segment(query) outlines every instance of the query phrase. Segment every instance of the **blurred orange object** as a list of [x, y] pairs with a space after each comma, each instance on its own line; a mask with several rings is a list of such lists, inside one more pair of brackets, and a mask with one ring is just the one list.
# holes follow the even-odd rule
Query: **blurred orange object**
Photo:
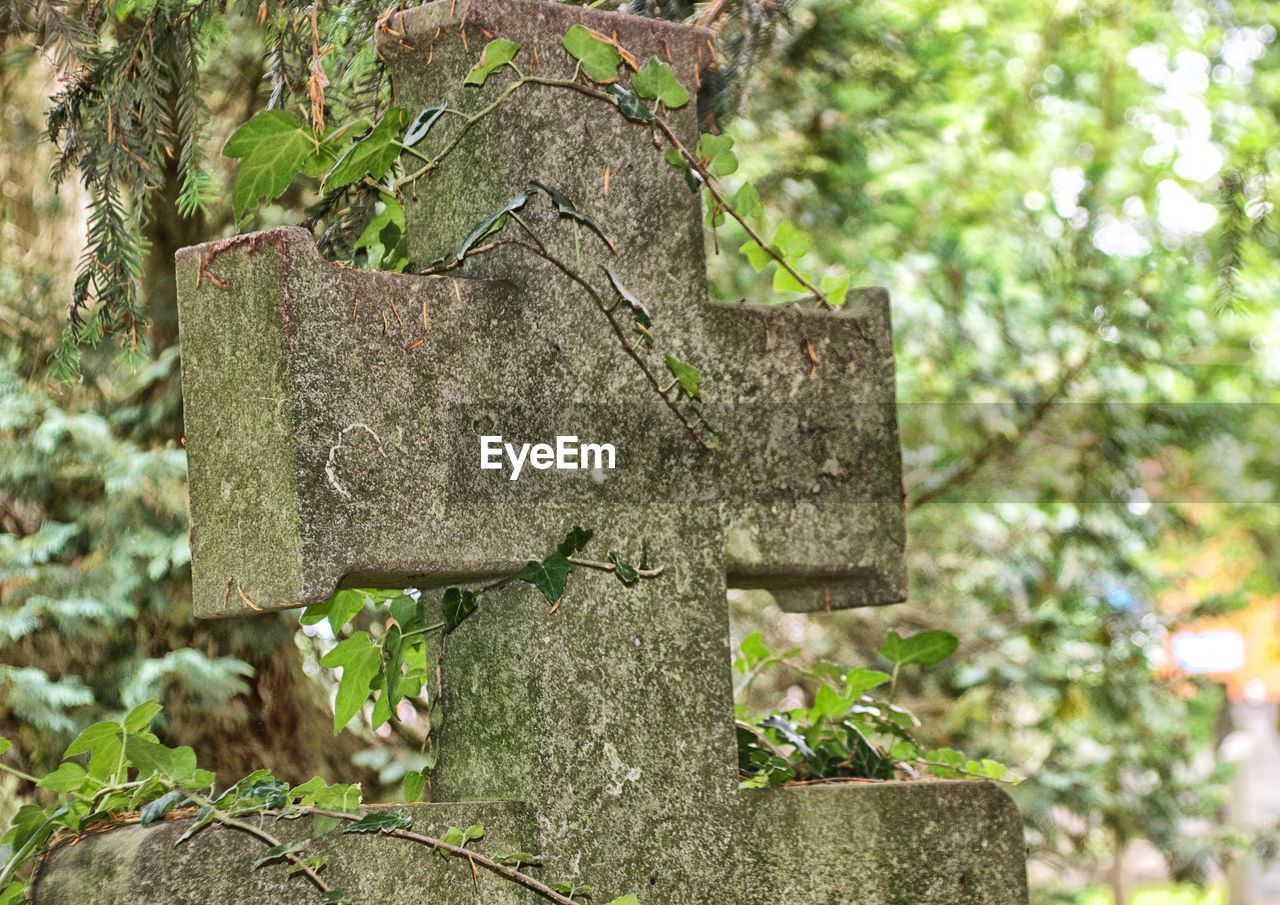
[[1169, 642], [1170, 665], [1185, 675], [1206, 676], [1225, 683], [1230, 700], [1251, 702], [1280, 701], [1280, 597], [1256, 600], [1243, 609], [1229, 614], [1199, 619], [1172, 633]]

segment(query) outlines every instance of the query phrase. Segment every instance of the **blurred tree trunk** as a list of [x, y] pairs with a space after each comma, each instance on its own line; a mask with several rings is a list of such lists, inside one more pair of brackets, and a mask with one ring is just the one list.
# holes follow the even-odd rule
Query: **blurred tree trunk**
[[[150, 340], [156, 354], [178, 343], [178, 326], [174, 256], [179, 249], [205, 240], [210, 235], [203, 212], [187, 219], [181, 216], [177, 205], [181, 179], [176, 159], [170, 158], [166, 168], [164, 185], [152, 201], [152, 218], [146, 234], [151, 249], [146, 260], [142, 287], [150, 319]], [[181, 411], [175, 413], [180, 428]]]
[[1113, 905], [1128, 905], [1129, 897], [1124, 855], [1127, 845], [1127, 841], [1119, 829], [1115, 829], [1113, 833], [1113, 844], [1114, 852], [1112, 869], [1110, 873], [1110, 886], [1112, 893]]

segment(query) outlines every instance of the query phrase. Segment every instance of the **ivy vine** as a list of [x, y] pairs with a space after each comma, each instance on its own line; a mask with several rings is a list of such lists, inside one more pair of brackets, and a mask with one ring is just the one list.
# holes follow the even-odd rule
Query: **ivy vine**
[[[904, 778], [979, 779], [1013, 783], [1019, 781], [1002, 762], [991, 759], [974, 760], [953, 749], [929, 747], [918, 738], [921, 719], [894, 700], [901, 669], [908, 667], [928, 668], [948, 659], [957, 648], [958, 639], [946, 631], [924, 631], [905, 638], [891, 630], [878, 652], [893, 669], [889, 673], [863, 667], [850, 669], [827, 663], [805, 668], [796, 663], [797, 650], [774, 653], [756, 632], [742, 640], [734, 664], [740, 694], [765, 671], [786, 667], [817, 687], [806, 706], [752, 717], [739, 711], [736, 718], [740, 776], [745, 787]], [[888, 695], [872, 694], [888, 686]]]
[[[149, 727], [162, 712], [160, 704], [148, 700], [118, 720], [95, 723], [83, 731], [66, 749], [62, 765], [45, 777], [35, 777], [0, 760], [0, 769], [56, 796], [53, 805], [24, 804], [0, 841], [0, 905], [13, 905], [26, 900], [29, 877], [20, 875], [52, 849], [103, 829], [135, 824], [148, 828], [161, 820], [183, 818], [192, 821], [177, 841], [183, 844], [213, 825], [247, 835], [264, 847], [252, 869], [278, 864], [292, 876], [300, 876], [317, 891], [321, 905], [344, 905], [355, 900], [326, 880], [326, 857], [311, 851], [313, 841], [340, 829], [343, 834], [376, 834], [405, 840], [468, 863], [529, 889], [547, 901], [567, 905], [590, 890], [567, 882], [545, 882], [529, 873], [542, 859], [526, 852], [483, 853], [472, 844], [486, 837], [483, 824], [450, 828], [439, 838], [413, 830], [413, 815], [400, 808], [363, 809], [360, 787], [353, 784], [329, 784], [317, 777], [294, 787], [259, 769], [218, 793], [213, 774], [197, 767], [195, 752], [189, 747], [170, 748], [160, 743]], [[305, 817], [312, 819], [308, 839], [284, 841], [270, 828], [272, 823]], [[639, 905], [634, 895], [614, 899], [609, 905]], [[0, 758], [13, 746], [0, 738]]]
[[[654, 344], [653, 320], [647, 306], [624, 286], [615, 271], [605, 267], [608, 289], [599, 288], [574, 266], [553, 254], [520, 214], [534, 192], [544, 192], [560, 216], [588, 227], [613, 254], [619, 249], [607, 233], [558, 188], [536, 181], [472, 228], [454, 254], [415, 268], [408, 255], [402, 194], [440, 168], [477, 124], [498, 113], [524, 86], [536, 85], [571, 91], [598, 100], [629, 121], [643, 125], [668, 162], [683, 172], [691, 187], [706, 190], [707, 224], [714, 232], [730, 216], [749, 236], [739, 250], [758, 272], [774, 266], [773, 286], [779, 292], [799, 292], [818, 305], [833, 309], [845, 303], [850, 283], [848, 275], [813, 277], [801, 268], [811, 242], [792, 222], [782, 221], [770, 242], [756, 227], [766, 213], [758, 191], [747, 181], [731, 194], [719, 181], [739, 170], [731, 136], [703, 133], [693, 150], [686, 146], [663, 114], [689, 105], [692, 96], [668, 64], [654, 57], [641, 67], [634, 56], [612, 37], [576, 24], [563, 35], [563, 47], [577, 62], [572, 78], [560, 79], [527, 74], [520, 66], [521, 45], [504, 38], [491, 39], [464, 80], [466, 86], [482, 87], [508, 71], [512, 77], [490, 103], [469, 114], [441, 102], [410, 116], [403, 108], [391, 107], [375, 122], [366, 118], [324, 132], [304, 126], [292, 112], [261, 110], [229, 137], [223, 153], [242, 160], [233, 189], [233, 204], [238, 220], [259, 204], [277, 197], [299, 178], [317, 179], [322, 192], [332, 193], [358, 183], [375, 187], [381, 201], [353, 244], [354, 264], [400, 272], [441, 273], [458, 267], [468, 258], [509, 246], [543, 260], [584, 290], [608, 320], [614, 336], [649, 384], [700, 447], [715, 448], [715, 432], [700, 406], [701, 371], [670, 354], [661, 358], [672, 382], [661, 381], [642, 353]], [[456, 123], [452, 133], [433, 156], [419, 149], [425, 138], [447, 121]], [[525, 239], [498, 238], [510, 222], [519, 225]], [[622, 68], [632, 72], [630, 91], [618, 82]], [[624, 310], [631, 315], [630, 324], [616, 316]]]

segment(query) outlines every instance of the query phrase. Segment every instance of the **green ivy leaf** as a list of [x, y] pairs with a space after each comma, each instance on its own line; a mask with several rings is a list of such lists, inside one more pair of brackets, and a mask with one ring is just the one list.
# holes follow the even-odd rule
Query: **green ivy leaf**
[[141, 733], [148, 729], [155, 718], [163, 709], [161, 704], [153, 699], [141, 703], [130, 710], [123, 720], [125, 731], [129, 733]]
[[633, 75], [631, 82], [633, 90], [639, 97], [656, 99], [670, 109], [677, 109], [686, 105], [690, 99], [689, 93], [675, 76], [669, 65], [653, 57], [642, 69]]
[[[810, 240], [789, 221], [784, 221], [777, 230], [770, 248], [777, 256], [786, 261], [790, 267], [796, 268], [797, 262], [807, 254], [810, 248]], [[774, 255], [751, 239], [739, 247], [739, 251], [745, 256], [757, 273], [776, 261]], [[804, 284], [799, 281], [785, 268], [779, 266], [774, 275], [773, 284], [774, 291], [787, 292], [797, 292], [808, 291]]]
[[645, 123], [652, 122], [654, 118], [653, 113], [634, 94], [617, 84], [611, 84], [606, 87], [605, 92], [616, 100], [620, 112], [627, 118], [633, 121]]
[[928, 762], [928, 769], [931, 774], [943, 779], [962, 779], [965, 775], [960, 771], [965, 767], [966, 759], [962, 753], [950, 748], [942, 748], [923, 752], [921, 759]]
[[321, 665], [331, 669], [342, 668], [342, 673], [336, 698], [334, 725], [336, 734], [356, 715], [369, 696], [372, 682], [377, 676], [382, 663], [382, 652], [380, 647], [372, 642], [368, 633], [360, 631], [345, 639], [321, 658]]
[[365, 250], [368, 268], [373, 269], [403, 271], [408, 262], [407, 251], [404, 247], [405, 218], [403, 208], [392, 194], [383, 193], [379, 205], [379, 209], [355, 241], [353, 251]]
[[485, 831], [483, 824], [472, 824], [464, 830], [456, 826], [450, 826], [440, 838], [445, 842], [451, 845], [462, 847], [466, 846], [469, 842], [483, 838]]
[[212, 822], [216, 814], [216, 810], [211, 807], [202, 807], [197, 811], [194, 819], [190, 826], [184, 831], [175, 844], [181, 844], [186, 842], [192, 838]]
[[88, 753], [87, 773], [96, 779], [103, 780], [109, 779], [115, 772], [118, 767], [123, 748], [123, 728], [121, 724], [112, 722], [99, 722], [88, 727], [69, 745], [64, 754], [64, 759]]
[[[353, 812], [359, 809], [362, 798], [359, 784], [327, 784], [323, 778], [317, 776], [289, 791], [287, 801], [305, 805], [313, 805], [319, 808], [345, 812]], [[313, 836], [322, 834], [328, 829], [317, 827], [323, 815], [316, 815], [313, 819]], [[334, 818], [323, 818], [327, 822]]]
[[772, 652], [763, 639], [762, 633], [754, 632], [743, 638], [739, 645], [739, 652], [736, 664], [740, 672], [745, 673], [749, 672], [771, 656]]
[[820, 685], [815, 694], [814, 703], [808, 714], [809, 722], [816, 722], [823, 719], [833, 719], [843, 716], [848, 709], [851, 703], [827, 684]]
[[855, 668], [846, 674], [844, 681], [845, 695], [855, 700], [869, 691], [890, 681], [891, 677], [886, 673], [880, 671], [863, 668]]
[[426, 108], [417, 115], [407, 128], [402, 139], [402, 144], [408, 148], [414, 147], [424, 139], [448, 109], [447, 102], [436, 106]]
[[819, 288], [833, 305], [840, 306], [845, 303], [850, 286], [851, 280], [848, 274], [828, 275], [821, 278]]
[[670, 146], [664, 153], [664, 160], [670, 165], [680, 170], [690, 188], [696, 190], [700, 184], [701, 178], [693, 169], [679, 149]]
[[548, 195], [560, 216], [570, 218], [582, 223], [592, 229], [612, 251], [616, 251], [616, 245], [596, 222], [579, 211], [567, 197], [560, 190], [539, 181], [535, 180], [530, 183], [531, 188], [539, 189]]
[[915, 744], [909, 741], [903, 740], [897, 740], [892, 745], [890, 749], [889, 756], [896, 761], [909, 763], [914, 761], [919, 755], [919, 751]]
[[904, 639], [895, 631], [890, 631], [884, 644], [878, 651], [888, 660], [899, 666], [917, 663], [927, 667], [934, 666], [952, 655], [958, 647], [959, 642], [957, 637], [945, 631], [935, 630], [922, 632]]
[[302, 851], [307, 843], [303, 841], [294, 841], [276, 845], [269, 848], [253, 864], [252, 869], [257, 869], [261, 867], [286, 858], [286, 856]]
[[925, 754], [925, 759], [938, 762], [951, 767], [959, 768], [964, 764], [965, 759], [962, 753], [950, 748], [943, 748], [930, 751]]
[[520, 44], [509, 40], [500, 38], [490, 41], [484, 48], [480, 60], [467, 75], [464, 84], [470, 85], [483, 86], [490, 75], [514, 60], [520, 49]]
[[379, 809], [365, 814], [357, 821], [349, 824], [342, 831], [347, 834], [374, 833], [387, 833], [397, 829], [406, 829], [412, 826], [412, 817], [407, 812], [396, 809]]
[[635, 584], [639, 579], [639, 575], [636, 568], [624, 562], [621, 558], [620, 554], [615, 551], [610, 551], [609, 556], [609, 560], [615, 567], [614, 572], [616, 576], [623, 585], [629, 587]]
[[[313, 153], [304, 160], [300, 171], [301, 175], [311, 178], [322, 178], [338, 160], [339, 153], [330, 136], [327, 136], [317, 144]], [[350, 127], [342, 134], [359, 134], [366, 126], [361, 129]], [[356, 121], [363, 124], [368, 118], [362, 118]]]
[[743, 184], [734, 196], [732, 202], [733, 209], [744, 218], [758, 219], [764, 215], [764, 207], [761, 199], [753, 184], [748, 182]]
[[734, 139], [728, 135], [716, 135], [709, 133], [703, 133], [700, 138], [696, 154], [699, 160], [712, 176], [719, 177], [730, 175], [738, 170], [739, 163], [738, 158], [733, 151]]
[[407, 803], [412, 803], [421, 799], [427, 785], [428, 771], [422, 770], [420, 771], [409, 771], [405, 776], [402, 782], [402, 791], [404, 799]]
[[138, 769], [139, 777], [145, 777], [149, 775], [162, 775], [178, 783], [184, 783], [191, 780], [196, 770], [196, 756], [194, 750], [188, 746], [170, 748], [135, 735], [129, 735], [125, 741], [125, 753], [130, 762]]
[[180, 791], [175, 790], [166, 793], [161, 797], [149, 802], [142, 807], [140, 814], [140, 822], [143, 827], [149, 826], [162, 818], [165, 814], [179, 806], [187, 800], [186, 794]]
[[848, 752], [846, 756], [850, 767], [854, 775], [874, 779], [888, 780], [894, 778], [894, 762], [884, 756], [876, 746], [868, 740], [862, 731], [847, 720], [844, 724], [847, 734], [846, 743]]
[[558, 552], [565, 557], [570, 557], [584, 550], [586, 546], [594, 536], [594, 530], [584, 529], [579, 526], [574, 526], [557, 548]]
[[425, 605], [421, 598], [417, 599], [407, 595], [402, 595], [392, 601], [389, 608], [391, 617], [399, 626], [402, 633], [407, 634], [424, 629], [426, 625], [425, 612]]
[[83, 768], [73, 762], [64, 762], [54, 771], [42, 777], [37, 784], [40, 787], [58, 793], [63, 793], [80, 790], [84, 785], [88, 776]]
[[318, 152], [318, 144], [312, 134], [303, 128], [294, 114], [280, 110], [265, 110], [257, 113], [230, 136], [223, 148], [224, 156], [242, 160], [232, 190], [234, 215], [238, 220], [247, 211], [263, 201], [270, 201], [281, 195]]
[[331, 607], [332, 599], [323, 603], [310, 606], [303, 609], [300, 618], [300, 624], [304, 626], [308, 626], [317, 624], [327, 619], [328, 614]]
[[653, 320], [649, 311], [639, 298], [627, 289], [623, 284], [617, 273], [610, 266], [605, 266], [604, 269], [609, 280], [615, 291], [632, 312], [635, 323], [646, 331], [652, 327]]
[[467, 590], [451, 587], [444, 592], [443, 602], [444, 632], [449, 633], [453, 631], [468, 617], [477, 610], [478, 603], [475, 593]]
[[606, 905], [639, 905], [639, 901], [634, 894], [629, 894], [613, 900]]
[[399, 157], [398, 138], [405, 126], [406, 112], [398, 107], [390, 107], [377, 125], [366, 135], [349, 147], [326, 174], [322, 183], [325, 190], [330, 191], [358, 182], [367, 175], [377, 181], [384, 176]]
[[705, 224], [712, 229], [716, 229], [722, 226], [726, 219], [726, 213], [724, 208], [720, 206], [708, 192], [706, 207]]
[[386, 690], [386, 678], [385, 673], [382, 678], [382, 686], [381, 690], [374, 699], [370, 715], [370, 727], [376, 731], [391, 720], [392, 714], [392, 707], [390, 697]]
[[698, 369], [678, 359], [671, 355], [667, 355], [664, 360], [667, 368], [676, 380], [682, 393], [692, 399], [698, 398], [700, 393], [701, 374]]
[[364, 609], [367, 598], [363, 592], [355, 589], [344, 589], [339, 591], [333, 596], [328, 616], [330, 626], [335, 635], [339, 633], [343, 627]]
[[574, 568], [564, 554], [558, 551], [542, 561], [530, 560], [519, 574], [518, 578], [537, 587], [548, 601], [554, 604], [563, 596], [568, 577]]
[[498, 211], [488, 217], [473, 229], [471, 233], [465, 238], [456, 255], [456, 261], [462, 261], [469, 252], [484, 238], [501, 230], [505, 225], [511, 213], [519, 210], [527, 204], [529, 197], [529, 193], [525, 192], [515, 196], [510, 200]]
[[984, 759], [980, 761], [967, 761], [966, 770], [971, 773], [997, 781], [1005, 779], [1008, 774], [1008, 769], [1003, 763], [990, 759]]
[[0, 756], [12, 749], [13, 745], [9, 740], [0, 737]]
[[351, 905], [352, 901], [345, 892], [339, 889], [332, 889], [325, 893], [320, 901], [322, 905]]
[[622, 61], [618, 48], [609, 38], [582, 25], [573, 25], [563, 37], [563, 46], [578, 61], [589, 78], [598, 83], [610, 83], [616, 80], [618, 67]]
[[383, 692], [380, 700], [387, 709], [387, 719], [393, 717], [401, 697], [401, 684], [403, 677], [403, 646], [401, 628], [394, 624], [388, 628], [383, 640], [384, 661], [382, 670], [383, 682]]
[[772, 286], [774, 292], [804, 292], [808, 291], [807, 287], [786, 268], [779, 266], [774, 274]]
[[810, 251], [810, 240], [789, 221], [784, 220], [779, 226], [773, 240], [773, 248], [784, 258], [790, 262], [804, 257]]
[[[47, 839], [52, 832], [53, 822], [42, 807], [31, 804], [23, 804], [10, 820], [8, 831], [1, 838], [11, 847], [10, 851], [20, 850], [29, 842], [42, 836]], [[14, 862], [9, 862], [4, 869], [7, 874]], [[64, 808], [60, 808], [63, 814], [67, 813]]]
[[300, 129], [300, 122], [294, 114], [281, 110], [261, 110], [233, 132], [224, 144], [223, 155], [235, 159], [248, 158], [264, 147], [293, 131]]
[[757, 274], [770, 264], [774, 262], [774, 258], [754, 240], [749, 240], [739, 247], [739, 252], [745, 256]]

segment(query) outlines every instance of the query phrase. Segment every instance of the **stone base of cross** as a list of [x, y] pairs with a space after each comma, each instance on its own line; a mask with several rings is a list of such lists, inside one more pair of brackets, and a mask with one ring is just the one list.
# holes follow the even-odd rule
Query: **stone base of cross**
[[[487, 850], [541, 853], [546, 877], [590, 884], [595, 903], [633, 892], [644, 905], [871, 905], [1024, 905], [1027, 896], [1020, 815], [1002, 790], [982, 782], [850, 783], [756, 790], [738, 788], [726, 589], [768, 588], [787, 609], [814, 613], [905, 599], [903, 510], [888, 301], [883, 291], [856, 292], [838, 313], [707, 301], [701, 198], [655, 146], [648, 129], [585, 95], [529, 84], [468, 134], [450, 161], [419, 184], [405, 206], [411, 259], [435, 261], [496, 208], [534, 181], [554, 186], [617, 240], [615, 254], [564, 222], [547, 202], [521, 212], [550, 250], [596, 280], [606, 264], [650, 312], [656, 347], [701, 370], [701, 409], [719, 447], [705, 450], [659, 397], [579, 285], [543, 261], [507, 247], [444, 277], [341, 270], [322, 261], [305, 231], [282, 229], [185, 250], [178, 257], [196, 611], [204, 617], [241, 615], [322, 602], [340, 585], [432, 588], [504, 575], [577, 524], [592, 528], [604, 549], [647, 550], [663, 575], [627, 589], [608, 575], [581, 576], [554, 615], [538, 595], [511, 586], [488, 595], [479, 611], [449, 636], [440, 685], [445, 716], [430, 804], [412, 806], [416, 828], [485, 823]], [[379, 41], [402, 107], [474, 110], [495, 99], [501, 85], [462, 86], [486, 42], [495, 35], [520, 43], [522, 64], [551, 79], [575, 77], [560, 40], [573, 23], [610, 35], [639, 60], [665, 59], [688, 86], [714, 61], [705, 31], [536, 0], [440, 0], [388, 18]], [[40, 882], [38, 902], [298, 901], [298, 886], [270, 872], [251, 872], [252, 844], [210, 832], [175, 850], [176, 825], [109, 832], [56, 854]], [[317, 842], [337, 885], [362, 902], [404, 901], [407, 885], [429, 902], [532, 902], [534, 894], [483, 873], [475, 888], [467, 864], [408, 851], [392, 840], [332, 835]], [[614, 468], [509, 470], [481, 468], [483, 437], [524, 444], [566, 436], [615, 448]], [[693, 105], [671, 114], [673, 130], [690, 147], [698, 141]]]

